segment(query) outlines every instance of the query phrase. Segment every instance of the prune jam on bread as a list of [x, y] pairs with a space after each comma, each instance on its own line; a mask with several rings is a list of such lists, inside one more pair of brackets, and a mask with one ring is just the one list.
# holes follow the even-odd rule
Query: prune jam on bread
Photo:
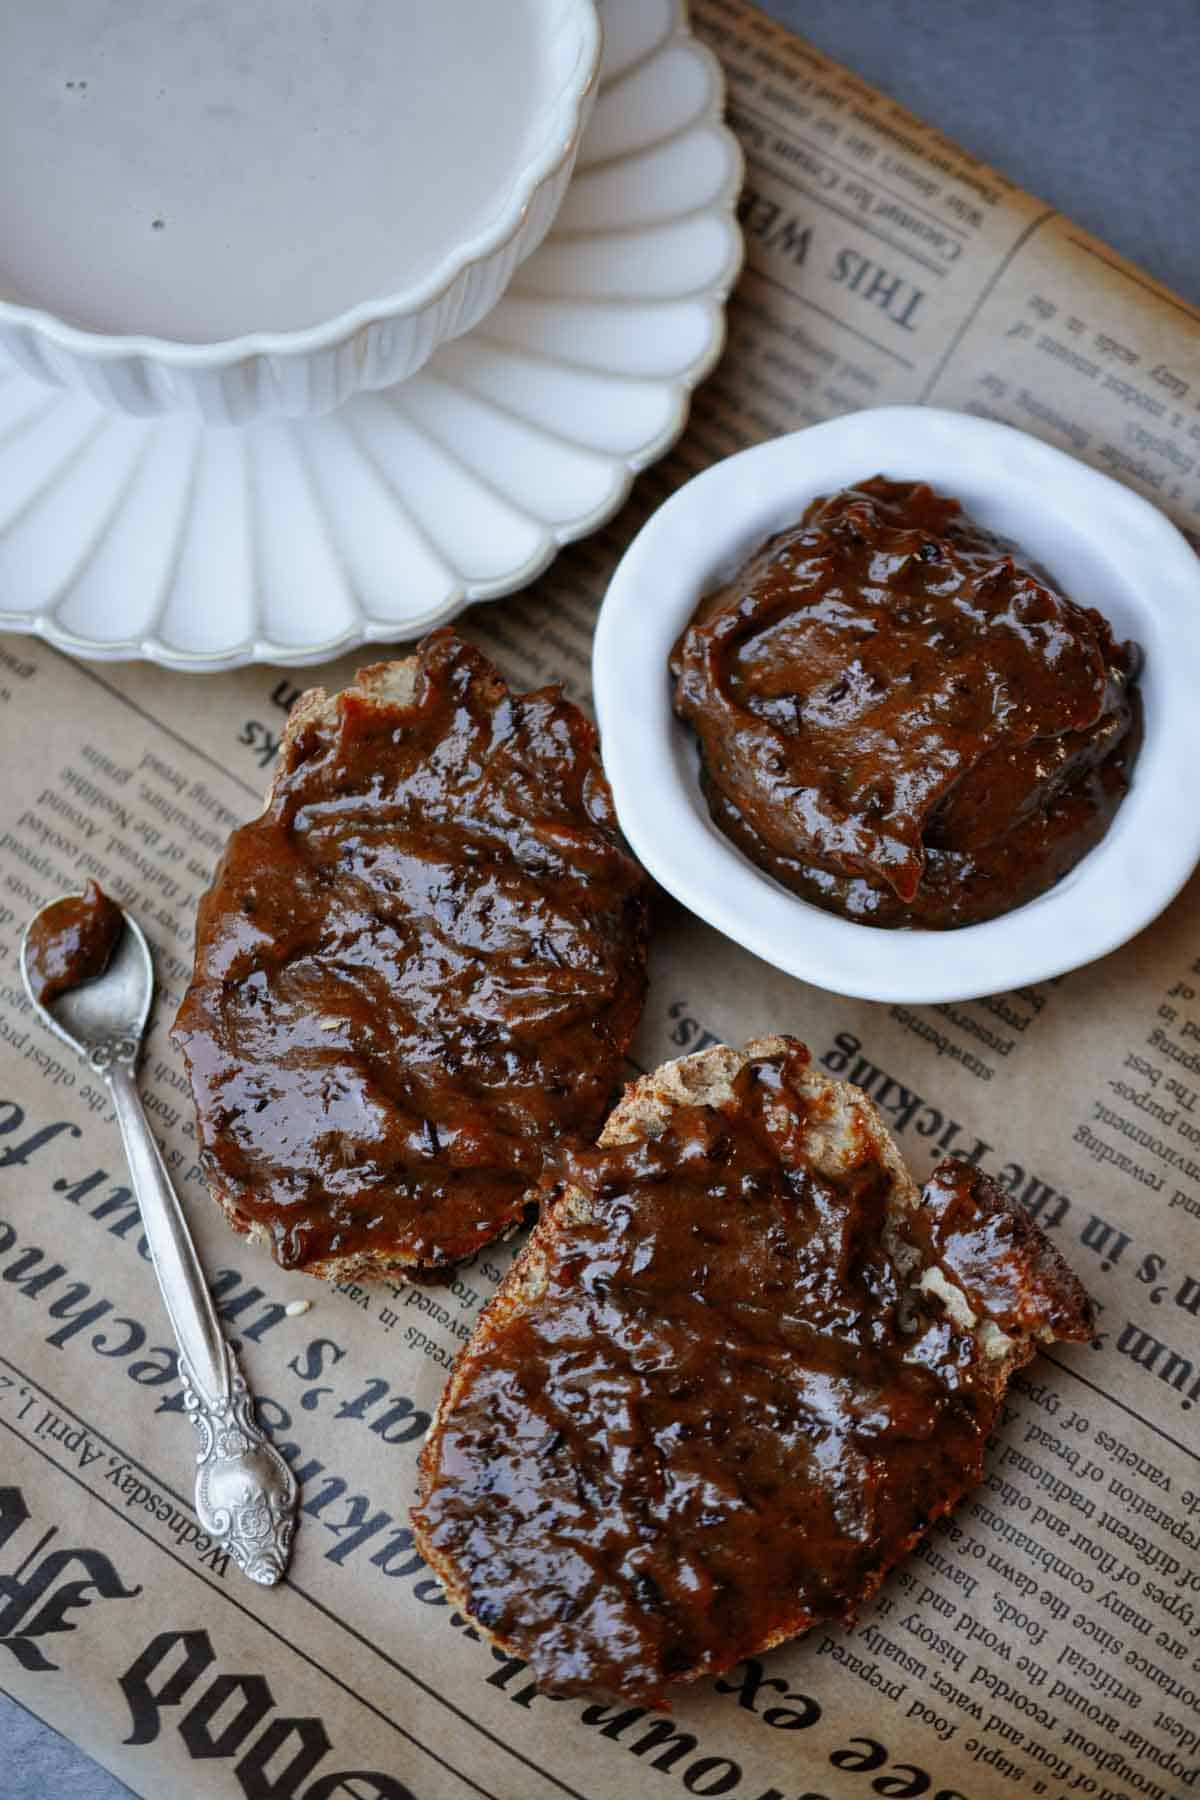
[[595, 1148], [563, 1150], [554, 1200], [457, 1361], [422, 1455], [417, 1541], [457, 1607], [557, 1693], [596, 1688], [641, 1704], [662, 1705], [668, 1684], [714, 1674], [814, 1625], [851, 1620], [897, 1561], [978, 1480], [1005, 1384], [1042, 1342], [1090, 1336], [1092, 1308], [1079, 1283], [1031, 1219], [980, 1170], [949, 1160], [919, 1192], [865, 1094], [816, 1074], [796, 1040], [774, 1037], [673, 1062], [630, 1087]]
[[566, 1132], [594, 1136], [619, 1089], [621, 1062], [642, 1008], [647, 920], [647, 881], [620, 837], [592, 723], [554, 688], [516, 696], [484, 657], [447, 629], [426, 637], [413, 660], [367, 668], [341, 696], [306, 695], [293, 711], [265, 813], [234, 832], [198, 913], [194, 974], [175, 1027], [193, 1082], [203, 1162], [215, 1196], [237, 1228], [267, 1241], [281, 1264], [332, 1277], [428, 1270], [464, 1258], [520, 1220], [538, 1182], [544, 1152]]
[[1026, 903], [1058, 881], [1104, 835], [1125, 792], [1142, 735], [1136, 647], [1117, 643], [1102, 614], [1068, 599], [1013, 545], [985, 529], [927, 485], [878, 477], [811, 504], [798, 525], [771, 538], [723, 589], [705, 600], [672, 654], [676, 711], [698, 734], [705, 794], [715, 823], [750, 859], [808, 901], [859, 922], [886, 927], [951, 928], [980, 922]]

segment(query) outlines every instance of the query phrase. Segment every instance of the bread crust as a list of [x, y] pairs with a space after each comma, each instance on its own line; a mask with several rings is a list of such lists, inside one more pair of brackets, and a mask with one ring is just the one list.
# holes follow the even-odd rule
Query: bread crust
[[[544, 1210], [526, 1245], [479, 1318], [473, 1336], [457, 1356], [419, 1456], [418, 1505], [412, 1513], [416, 1545], [453, 1604], [496, 1649], [520, 1658], [521, 1648], [477, 1619], [452, 1562], [433, 1545], [420, 1508], [431, 1493], [445, 1429], [475, 1370], [515, 1317], [545, 1294], [556, 1242], [567, 1224], [586, 1217], [583, 1195], [568, 1188]], [[976, 1331], [984, 1359], [982, 1370], [988, 1391], [1000, 1395], [1014, 1372], [1035, 1356], [1039, 1344], [1060, 1337], [1085, 1338], [1093, 1328], [1092, 1304], [1072, 1271], [1019, 1204], [989, 1182], [988, 1209], [1004, 1211], [1013, 1221], [1014, 1239], [1031, 1258], [1031, 1283], [1054, 1308], [1056, 1327], [1010, 1333], [978, 1314], [960, 1285], [948, 1281], [939, 1291], [953, 1317]], [[889, 1177], [888, 1223], [922, 1205], [922, 1195], [874, 1104], [859, 1087], [823, 1076], [809, 1063], [796, 1085], [808, 1106], [802, 1151], [818, 1172], [834, 1175], [865, 1154], [876, 1156]], [[661, 1134], [677, 1106], [720, 1105], [732, 1097], [734, 1079], [749, 1061], [797, 1051], [796, 1039], [772, 1035], [749, 1040], [740, 1052], [722, 1045], [668, 1063], [628, 1085], [597, 1141], [603, 1148]], [[732, 1661], [762, 1654], [809, 1629], [815, 1620], [800, 1608], [782, 1625], [754, 1643], [738, 1644]], [[685, 1685], [714, 1671], [697, 1666], [671, 1678]], [[891, 1567], [911, 1550], [925, 1533], [920, 1529], [905, 1541]], [[956, 1493], [931, 1515], [924, 1530], [959, 1501]], [[859, 1598], [867, 1602], [890, 1572], [885, 1568]], [[885, 1226], [885, 1244], [895, 1258], [899, 1247]]]

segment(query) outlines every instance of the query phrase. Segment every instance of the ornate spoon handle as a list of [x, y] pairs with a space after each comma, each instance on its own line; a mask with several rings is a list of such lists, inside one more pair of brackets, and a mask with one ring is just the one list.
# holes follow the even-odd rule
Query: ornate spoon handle
[[238, 1363], [220, 1328], [184, 1216], [144, 1112], [133, 1074], [136, 1045], [115, 1044], [102, 1072], [109, 1085], [156, 1275], [179, 1350], [185, 1405], [202, 1442], [197, 1454], [196, 1511], [204, 1531], [223, 1546], [250, 1579], [270, 1586], [280, 1579], [286, 1567], [296, 1517], [297, 1487], [291, 1470], [253, 1420], [253, 1403]]

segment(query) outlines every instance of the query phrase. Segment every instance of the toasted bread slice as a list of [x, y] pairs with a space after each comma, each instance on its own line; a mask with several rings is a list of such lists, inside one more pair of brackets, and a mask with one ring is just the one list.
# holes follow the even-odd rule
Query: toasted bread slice
[[416, 1541], [455, 1606], [555, 1692], [597, 1689], [660, 1705], [667, 1684], [712, 1675], [819, 1623], [851, 1620], [898, 1559], [981, 1475], [985, 1442], [1009, 1376], [1050, 1339], [1089, 1337], [1091, 1303], [1061, 1257], [1024, 1211], [979, 1170], [948, 1162], [920, 1192], [870, 1100], [858, 1088], [821, 1076], [795, 1039], [770, 1037], [673, 1061], [628, 1087], [593, 1152], [566, 1155], [560, 1189], [457, 1360], [422, 1452]]
[[410, 659], [364, 668], [344, 693], [306, 692], [290, 712], [263, 815], [234, 833], [198, 912], [195, 970], [176, 1025], [196, 1097], [202, 1158], [212, 1194], [235, 1229], [266, 1244], [282, 1264], [333, 1280], [433, 1274], [519, 1226], [536, 1193], [544, 1148], [565, 1132], [596, 1132], [619, 1087], [623, 1057], [640, 1013], [645, 983], [648, 883], [620, 837], [592, 723], [554, 688], [516, 696], [484, 656], [447, 629], [430, 634]]

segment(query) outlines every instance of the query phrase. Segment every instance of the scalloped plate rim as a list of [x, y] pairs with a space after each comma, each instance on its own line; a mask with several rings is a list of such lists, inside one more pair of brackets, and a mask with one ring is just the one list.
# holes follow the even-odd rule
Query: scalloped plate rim
[[117, 662], [142, 660], [183, 672], [214, 672], [261, 663], [283, 666], [314, 665], [349, 652], [359, 644], [397, 641], [447, 622], [469, 606], [500, 599], [528, 585], [548, 568], [562, 548], [593, 533], [614, 516], [627, 499], [635, 477], [669, 450], [685, 429], [692, 391], [720, 357], [727, 332], [721, 303], [713, 303], [718, 315], [711, 344], [670, 387], [676, 392], [671, 417], [661, 433], [645, 447], [611, 462], [623, 471], [609, 495], [590, 514], [557, 527], [543, 526], [537, 550], [518, 569], [503, 576], [459, 583], [445, 602], [402, 623], [401, 638], [397, 638], [396, 623], [363, 615], [361, 625], [301, 651], [260, 637], [214, 652], [172, 650], [159, 639], [118, 639], [106, 644], [81, 637], [61, 626], [50, 614], [14, 614], [0, 607], [0, 629], [36, 636], [65, 653], [92, 661]]

